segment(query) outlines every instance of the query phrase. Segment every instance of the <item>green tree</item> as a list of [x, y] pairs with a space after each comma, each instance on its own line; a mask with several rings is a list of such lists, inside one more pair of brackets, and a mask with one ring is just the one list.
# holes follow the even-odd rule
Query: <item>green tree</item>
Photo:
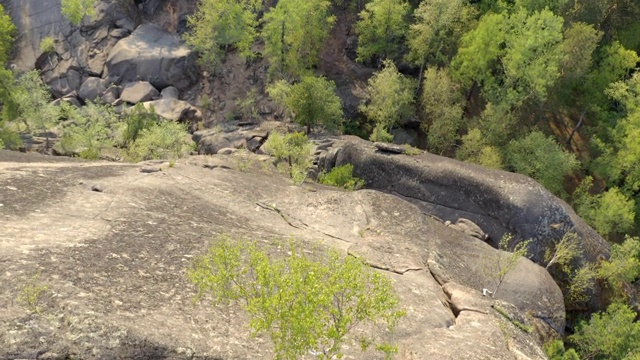
[[341, 102], [339, 97], [335, 93], [335, 83], [324, 78], [325, 77], [304, 76], [299, 83], [292, 85], [283, 80], [278, 81], [267, 89], [267, 93], [294, 115], [294, 120], [301, 125], [305, 126], [308, 134], [314, 126], [320, 125], [330, 128], [336, 128], [340, 127], [343, 121], [343, 115]]
[[194, 149], [194, 144], [190, 137], [185, 125], [173, 121], [161, 120], [146, 128], [141, 129], [134, 142], [128, 149], [126, 153], [127, 160], [134, 162], [155, 159], [174, 160], [189, 154], [190, 151]]
[[612, 244], [611, 249], [611, 255], [608, 261], [601, 262], [599, 268], [596, 269], [596, 274], [598, 278], [606, 280], [613, 294], [615, 300], [628, 300], [632, 293], [631, 283], [640, 278], [640, 239], [628, 236], [622, 244]]
[[62, 115], [59, 107], [52, 103], [51, 95], [47, 87], [41, 79], [39, 71], [33, 70], [21, 75], [13, 87], [10, 94], [10, 100], [15, 106], [12, 117], [7, 120], [18, 122], [25, 125], [25, 130], [30, 133], [37, 132], [43, 132], [55, 126], [59, 121]]
[[405, 0], [372, 0], [359, 15], [360, 19], [356, 24], [356, 32], [358, 36], [358, 44], [357, 53], [359, 61], [368, 61], [373, 59], [377, 59], [378, 69], [382, 65], [382, 61], [386, 59], [395, 59], [399, 57], [401, 45], [408, 27], [408, 23], [407, 18], [410, 11], [410, 6]]
[[368, 80], [368, 84], [366, 92], [366, 100], [360, 107], [361, 112], [375, 122], [377, 126], [384, 130], [388, 130], [400, 121], [408, 118], [414, 114], [414, 92], [415, 86], [412, 80], [400, 74], [392, 61], [387, 60], [383, 62], [383, 69], [377, 72]]
[[272, 70], [297, 77], [308, 73], [310, 69], [317, 65], [319, 58], [319, 54], [336, 20], [335, 16], [330, 15], [331, 2], [327, 0], [280, 0], [275, 7], [270, 9], [264, 16], [264, 26], [262, 33], [265, 43], [265, 54], [272, 66]]
[[506, 151], [508, 164], [518, 173], [531, 177], [539, 182], [550, 191], [560, 197], [565, 194], [563, 185], [564, 181], [564, 177], [578, 168], [578, 162], [573, 154], [564, 151], [556, 141], [551, 137], [546, 137], [541, 131], [534, 131], [525, 137], [517, 140], [512, 140], [507, 147]]
[[101, 158], [104, 150], [113, 145], [113, 141], [111, 137], [111, 129], [118, 121], [118, 117], [113, 107], [106, 105], [102, 105], [89, 102], [87, 105], [81, 108], [76, 108], [71, 105], [64, 105], [64, 110], [70, 121], [70, 125], [63, 128], [63, 135], [59, 145], [63, 153], [88, 159], [97, 159]]
[[323, 184], [343, 188], [349, 190], [355, 190], [361, 188], [364, 184], [364, 180], [358, 178], [353, 176], [353, 171], [354, 167], [350, 164], [346, 164], [341, 166], [335, 167], [328, 173], [321, 173], [317, 181]]
[[570, 336], [571, 341], [575, 343], [582, 358], [585, 359], [598, 359], [617, 360], [630, 359], [636, 356], [640, 353], [640, 323], [634, 321], [637, 315], [636, 312], [626, 305], [618, 303], [614, 303], [607, 308], [606, 312], [597, 313], [592, 315], [588, 323], [582, 321], [576, 329], [576, 333]]
[[560, 67], [562, 59], [562, 47], [564, 19], [547, 9], [529, 14], [523, 10], [510, 14], [500, 14], [488, 13], [481, 18], [477, 28], [464, 35], [458, 53], [452, 63], [458, 78], [468, 85], [475, 82], [482, 86], [485, 98], [497, 104], [503, 103], [512, 108], [519, 107], [526, 100], [544, 101], [547, 97], [547, 91], [553, 85], [560, 75]]
[[221, 64], [229, 47], [232, 46], [236, 48], [241, 56], [250, 57], [254, 54], [251, 49], [256, 37], [257, 13], [261, 7], [261, 0], [200, 0], [196, 12], [187, 19], [193, 30], [185, 35], [186, 42], [199, 52], [201, 62], [211, 69], [216, 70]]
[[407, 59], [422, 69], [429, 64], [442, 66], [449, 63], [457, 49], [457, 43], [466, 28], [465, 24], [469, 21], [473, 14], [472, 9], [465, 0], [423, 0], [414, 12], [415, 22], [411, 25], [407, 34], [407, 44], [409, 48]]
[[15, 86], [14, 73], [5, 67], [9, 58], [13, 45], [14, 37], [16, 33], [16, 28], [7, 14], [5, 14], [3, 6], [0, 3], [0, 103], [2, 103], [2, 116], [0, 116], [0, 148], [16, 148], [20, 143], [20, 139], [16, 133], [8, 127], [8, 121], [16, 117], [17, 106], [12, 96]]
[[307, 135], [300, 132], [284, 135], [273, 130], [269, 135], [267, 140], [264, 145], [265, 151], [270, 155], [276, 158], [276, 166], [281, 170], [281, 164], [286, 165], [286, 170], [295, 184], [301, 184], [307, 177], [308, 171], [312, 164], [311, 158], [313, 147], [309, 141]]
[[76, 25], [80, 25], [82, 21], [85, 16], [94, 17], [95, 15], [95, 5], [97, 0], [61, 0], [61, 10], [63, 15], [72, 23]]
[[421, 97], [421, 108], [424, 118], [421, 123], [421, 128], [428, 136], [428, 147], [431, 152], [442, 154], [451, 149], [458, 137], [458, 130], [462, 123], [463, 111], [463, 98], [458, 87], [449, 77], [446, 71], [434, 68], [428, 68], [425, 74]]
[[[297, 359], [311, 352], [321, 359], [342, 358], [342, 345], [351, 329], [358, 324], [382, 322], [392, 331], [403, 312], [398, 309], [398, 301], [389, 279], [367, 267], [363, 262], [350, 256], [344, 257], [332, 251], [324, 258], [317, 260], [311, 259], [293, 245], [288, 246], [289, 256], [274, 259], [264, 250], [259, 249], [255, 243], [247, 244], [225, 235], [216, 236], [207, 254], [198, 258], [193, 268], [188, 271], [188, 278], [198, 287], [198, 297], [210, 293], [215, 304], [227, 303], [231, 300], [238, 301], [250, 317], [250, 326], [255, 334], [266, 333], [274, 344], [275, 357], [279, 359]], [[395, 347], [369, 338], [360, 342], [366, 345], [374, 341], [377, 349], [383, 350], [389, 355], [395, 351]]]
[[488, 144], [479, 129], [475, 128], [462, 137], [462, 144], [456, 153], [456, 158], [463, 161], [475, 163], [488, 168], [497, 169], [503, 169], [503, 159], [499, 150], [495, 147]]
[[574, 349], [565, 350], [564, 343], [560, 340], [554, 340], [544, 346], [546, 355], [548, 356], [549, 360], [580, 360], [578, 355]]

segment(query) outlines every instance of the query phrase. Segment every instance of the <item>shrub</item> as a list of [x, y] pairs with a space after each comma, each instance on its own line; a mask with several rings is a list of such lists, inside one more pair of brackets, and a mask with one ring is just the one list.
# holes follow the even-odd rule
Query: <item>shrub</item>
[[607, 308], [606, 312], [597, 313], [592, 315], [588, 323], [583, 321], [577, 326], [576, 333], [570, 336], [570, 340], [575, 343], [582, 358], [589, 359], [606, 359], [611, 360], [634, 359], [640, 354], [640, 323], [634, 321], [637, 315], [635, 311], [625, 304], [614, 303]]
[[44, 295], [48, 290], [47, 286], [40, 284], [38, 280], [39, 274], [36, 274], [26, 283], [22, 286], [20, 290], [20, 294], [18, 299], [20, 303], [21, 303], [34, 313], [40, 313], [40, 304]]
[[17, 107], [9, 120], [15, 121], [25, 125], [28, 132], [45, 131], [54, 126], [59, 122], [61, 115], [60, 107], [56, 106], [51, 103], [51, 95], [48, 88], [40, 78], [40, 74], [36, 69], [23, 74], [18, 78], [16, 83], [10, 94], [10, 100]]
[[497, 169], [502, 169], [503, 165], [502, 155], [496, 147], [489, 145], [479, 129], [475, 128], [462, 137], [462, 144], [456, 153], [456, 157], [460, 160], [478, 164], [488, 168]]
[[94, 6], [97, 0], [61, 0], [61, 10], [63, 15], [72, 23], [76, 25], [80, 25], [85, 15], [92, 17], [95, 15], [95, 11]]
[[276, 132], [271, 132], [264, 146], [267, 153], [275, 157], [277, 163], [287, 162], [289, 174], [296, 184], [302, 183], [306, 178], [308, 169], [312, 166], [311, 157], [312, 147], [309, 142], [306, 134], [298, 132], [286, 135]]
[[387, 131], [383, 125], [379, 124], [377, 125], [376, 125], [369, 139], [374, 142], [382, 142], [389, 143], [393, 142], [394, 136]]
[[55, 41], [53, 37], [46, 37], [42, 39], [40, 43], [39, 48], [42, 53], [51, 53], [55, 51]]
[[349, 190], [353, 190], [361, 188], [364, 184], [364, 180], [358, 178], [353, 176], [353, 165], [349, 164], [346, 164], [338, 167], [334, 167], [329, 173], [324, 173], [320, 174], [318, 181], [322, 184], [339, 187]]
[[145, 160], [160, 159], [174, 160], [186, 155], [194, 148], [194, 144], [190, 138], [185, 125], [170, 121], [162, 121], [140, 131], [137, 138], [129, 148], [127, 152], [127, 159], [133, 162], [137, 162]]
[[76, 108], [70, 105], [63, 105], [63, 109], [69, 118], [67, 125], [63, 129], [64, 133], [60, 143], [62, 150], [66, 153], [72, 155], [77, 155], [86, 159], [99, 159], [104, 149], [113, 145], [111, 133], [111, 127], [117, 123], [118, 118], [112, 106], [106, 105], [101, 105], [89, 102], [87, 105], [81, 108]]
[[560, 340], [554, 340], [545, 345], [544, 349], [547, 356], [550, 360], [580, 360], [579, 356], [574, 349], [565, 350], [564, 343]]
[[[371, 269], [358, 259], [348, 256], [344, 258], [333, 250], [326, 258], [319, 260], [311, 259], [291, 244], [286, 250], [290, 255], [282, 258], [274, 259], [265, 251], [258, 248], [255, 243], [249, 245], [225, 235], [216, 236], [207, 254], [196, 259], [193, 268], [188, 271], [188, 277], [197, 286], [199, 299], [205, 294], [210, 294], [215, 304], [238, 301], [250, 317], [250, 326], [255, 334], [266, 333], [273, 343], [277, 359], [297, 359], [312, 352], [322, 359], [342, 358], [341, 348], [349, 331], [358, 324], [372, 324], [383, 323], [392, 331], [403, 312], [398, 309], [398, 300], [394, 293], [389, 279]], [[363, 345], [376, 344], [376, 348], [389, 354], [397, 349], [389, 344], [382, 344], [372, 337], [360, 339]]]
[[139, 136], [142, 130], [152, 128], [159, 120], [158, 116], [152, 106], [150, 109], [146, 109], [141, 103], [135, 105], [125, 117], [125, 121], [126, 125], [123, 130], [122, 139], [125, 145], [132, 144]]

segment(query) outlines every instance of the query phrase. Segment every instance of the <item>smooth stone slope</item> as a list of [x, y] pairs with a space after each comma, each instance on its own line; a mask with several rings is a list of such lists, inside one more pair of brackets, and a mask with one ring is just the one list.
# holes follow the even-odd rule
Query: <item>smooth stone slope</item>
[[[562, 294], [545, 270], [523, 258], [499, 290], [500, 301], [481, 295], [482, 289], [495, 287], [494, 267], [499, 256], [505, 256], [481, 241], [425, 216], [415, 205], [395, 196], [372, 190], [348, 192], [309, 183], [299, 187], [261, 163], [270, 159], [250, 154], [248, 167], [238, 172], [236, 155], [196, 156], [180, 161], [172, 168], [168, 163], [132, 164], [92, 162], [0, 151], [0, 264], [0, 359], [11, 358], [257, 359], [273, 357], [268, 337], [251, 338], [246, 315], [237, 305], [216, 307], [205, 301], [193, 304], [194, 289], [184, 274], [196, 255], [205, 253], [213, 234], [230, 233], [236, 237], [260, 240], [271, 251], [278, 252], [277, 247], [268, 245], [274, 239], [294, 238], [310, 252], [322, 251], [323, 244], [362, 258], [370, 265], [391, 278], [406, 314], [392, 335], [381, 329], [357, 327], [344, 348], [349, 359], [382, 359], [378, 353], [360, 352], [356, 339], [360, 331], [376, 331], [399, 344], [399, 359], [545, 359], [539, 336], [564, 326]], [[37, 283], [47, 288], [38, 301], [39, 312], [33, 312], [17, 299], [36, 273]], [[531, 333], [516, 328], [514, 319], [536, 330]], [[140, 172], [151, 165], [161, 171]]]

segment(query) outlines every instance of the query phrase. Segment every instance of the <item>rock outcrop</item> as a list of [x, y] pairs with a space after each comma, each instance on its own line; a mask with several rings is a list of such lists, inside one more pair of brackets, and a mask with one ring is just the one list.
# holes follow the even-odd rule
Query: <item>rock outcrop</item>
[[152, 24], [142, 24], [129, 36], [119, 41], [110, 52], [106, 62], [107, 77], [109, 81], [118, 84], [124, 84], [140, 80], [149, 82], [157, 89], [162, 89], [168, 86], [174, 86], [180, 90], [184, 90], [194, 84], [199, 77], [195, 54], [183, 44], [182, 40], [176, 35], [168, 32]]
[[[308, 252], [321, 251], [325, 244], [360, 258], [392, 279], [406, 316], [401, 319], [392, 340], [398, 344], [400, 359], [545, 359], [538, 335], [564, 326], [562, 294], [545, 270], [523, 258], [496, 294], [502, 301], [481, 295], [483, 288], [495, 286], [494, 260], [505, 255], [481, 241], [423, 214], [416, 206], [396, 196], [372, 190], [346, 192], [319, 185], [294, 186], [273, 169], [256, 164], [238, 172], [236, 155], [196, 156], [180, 161], [173, 167], [160, 163], [137, 165], [74, 160], [0, 151], [0, 259], [4, 266], [0, 276], [0, 358], [116, 358], [165, 359], [272, 358], [268, 337], [251, 338], [245, 314], [238, 306], [214, 307], [208, 301], [192, 304], [194, 290], [184, 275], [194, 257], [206, 251], [212, 234], [233, 233], [235, 237], [255, 239], [292, 238], [309, 245]], [[37, 273], [36, 284], [47, 288], [37, 299], [37, 314], [17, 298]], [[374, 353], [360, 351], [355, 338], [346, 341], [346, 356], [355, 359], [377, 359]], [[253, 161], [260, 162], [266, 158], [251, 154]], [[140, 172], [150, 166], [161, 171]], [[547, 329], [529, 333], [533, 329]]]

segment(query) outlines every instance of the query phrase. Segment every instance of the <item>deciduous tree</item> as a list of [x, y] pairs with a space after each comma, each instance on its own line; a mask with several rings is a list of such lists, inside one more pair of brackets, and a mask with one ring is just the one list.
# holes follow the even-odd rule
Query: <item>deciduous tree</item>
[[408, 28], [408, 17], [410, 10], [409, 4], [403, 0], [372, 0], [359, 15], [360, 19], [356, 24], [356, 32], [358, 36], [358, 44], [357, 53], [359, 61], [368, 61], [373, 59], [377, 59], [377, 64], [379, 68], [384, 59], [396, 59], [400, 54], [400, 48], [406, 32]]

